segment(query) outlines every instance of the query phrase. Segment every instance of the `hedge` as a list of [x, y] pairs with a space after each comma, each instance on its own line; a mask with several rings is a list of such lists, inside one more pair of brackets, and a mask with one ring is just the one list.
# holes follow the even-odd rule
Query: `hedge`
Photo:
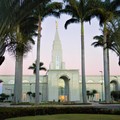
[[112, 109], [114, 110], [110, 109], [101, 108], [87, 107], [64, 107], [60, 106], [62, 107], [58, 107], [52, 106], [54, 107], [10, 107], [0, 108], [0, 120], [3, 120], [7, 118], [19, 117], [24, 116], [28, 116], [43, 115], [59, 114], [61, 114], [80, 113], [84, 114], [82, 113], [89, 114], [113, 114], [120, 115], [120, 109], [118, 110]]

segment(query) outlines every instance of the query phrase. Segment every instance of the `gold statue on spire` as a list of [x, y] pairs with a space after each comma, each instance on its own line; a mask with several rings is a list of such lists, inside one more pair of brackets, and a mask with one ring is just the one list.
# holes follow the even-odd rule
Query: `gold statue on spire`
[[56, 29], [58, 29], [58, 22], [56, 20]]

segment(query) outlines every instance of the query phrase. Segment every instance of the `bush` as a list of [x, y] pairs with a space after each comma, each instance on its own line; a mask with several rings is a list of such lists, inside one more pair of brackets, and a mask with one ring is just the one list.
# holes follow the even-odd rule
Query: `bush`
[[111, 94], [112, 98], [115, 98], [113, 99], [117, 101], [120, 100], [120, 91], [112, 91]]
[[52, 107], [47, 107], [47, 106], [45, 107], [21, 107], [17, 108], [19, 107], [13, 108], [10, 107], [6, 108], [8, 107], [2, 108], [0, 110], [0, 120], [3, 120], [7, 118], [17, 117], [26, 116], [44, 115], [59, 114], [65, 114], [78, 113], [82, 113], [97, 114], [118, 114], [118, 115], [120, 114], [120, 110], [113, 110], [100, 108], [88, 107], [76, 107], [78, 106], [74, 107], [73, 106], [71, 107], [54, 107], [56, 106]]

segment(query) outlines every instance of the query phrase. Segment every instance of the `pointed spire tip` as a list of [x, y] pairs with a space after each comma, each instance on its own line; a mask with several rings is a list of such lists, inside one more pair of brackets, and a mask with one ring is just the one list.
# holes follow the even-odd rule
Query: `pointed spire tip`
[[58, 29], [58, 22], [56, 20], [56, 29]]

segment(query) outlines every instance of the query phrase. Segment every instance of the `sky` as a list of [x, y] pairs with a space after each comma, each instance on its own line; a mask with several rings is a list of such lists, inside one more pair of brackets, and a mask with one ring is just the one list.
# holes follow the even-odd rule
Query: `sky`
[[[49, 65], [51, 61], [52, 57], [52, 46], [55, 35], [56, 27], [56, 20], [58, 23], [58, 28], [59, 36], [61, 41], [63, 53], [63, 62], [65, 62], [66, 68], [67, 69], [79, 69], [80, 74], [81, 76], [81, 44], [80, 40], [81, 40], [80, 28], [80, 24], [70, 24], [67, 29], [67, 31], [64, 27], [65, 22], [71, 17], [67, 15], [61, 15], [61, 19], [57, 19], [53, 17], [49, 17], [45, 19], [42, 23], [42, 33], [40, 49], [40, 61], [42, 61], [47, 69], [49, 69]], [[91, 24], [87, 23], [84, 24], [85, 30], [84, 28], [85, 34], [84, 32], [85, 38], [85, 70], [86, 75], [101, 75], [100, 71], [103, 71], [103, 52], [101, 47], [95, 48], [92, 46], [90, 45], [94, 42], [93, 37], [96, 35], [100, 35], [101, 33], [99, 23], [99, 21], [95, 18], [91, 20]], [[5, 55], [6, 58], [4, 63], [0, 66], [0, 75], [14, 75], [15, 73], [15, 58], [10, 53], [6, 52]], [[35, 61], [36, 57], [36, 44], [35, 44], [30, 52], [24, 57], [23, 68], [23, 75], [32, 75], [33, 73], [33, 71], [28, 69], [29, 66]], [[120, 75], [120, 68], [118, 65], [118, 58], [116, 54], [114, 52], [110, 51], [110, 75]], [[36, 38], [34, 38], [35, 40], [35, 42], [37, 42]], [[45, 74], [45, 72], [40, 73], [43, 74]]]

